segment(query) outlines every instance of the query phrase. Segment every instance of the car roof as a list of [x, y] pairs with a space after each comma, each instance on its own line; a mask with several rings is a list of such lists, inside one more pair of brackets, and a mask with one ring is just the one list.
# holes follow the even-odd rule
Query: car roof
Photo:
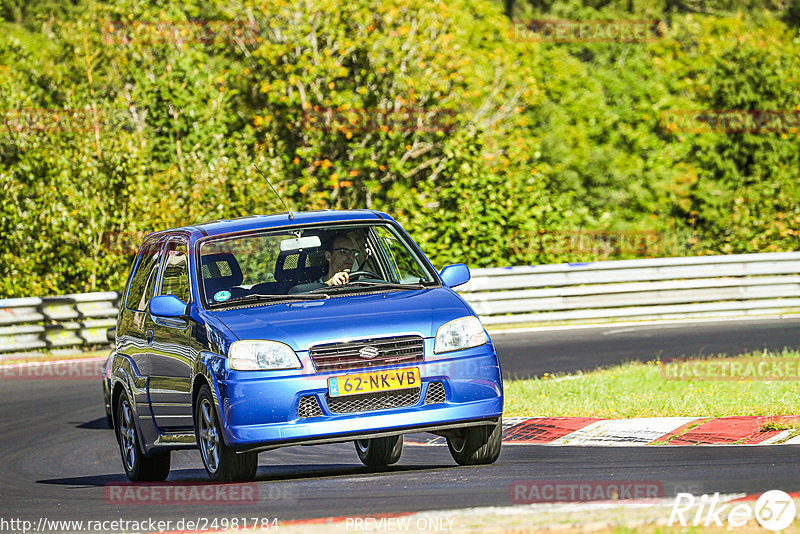
[[292, 212], [294, 219], [290, 219], [287, 213], [264, 215], [253, 215], [236, 218], [211, 221], [184, 227], [170, 229], [152, 233], [146, 236], [146, 240], [157, 235], [179, 232], [193, 234], [194, 238], [268, 228], [277, 228], [320, 223], [385, 220], [393, 220], [387, 215], [377, 211], [363, 209], [365, 210], [323, 210], [300, 212]]

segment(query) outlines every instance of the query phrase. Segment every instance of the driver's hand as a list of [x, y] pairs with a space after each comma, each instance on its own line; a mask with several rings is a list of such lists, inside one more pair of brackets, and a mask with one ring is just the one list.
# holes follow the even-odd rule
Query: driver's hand
[[349, 283], [349, 270], [345, 270], [337, 273], [327, 281], [324, 283], [329, 286], [343, 285]]

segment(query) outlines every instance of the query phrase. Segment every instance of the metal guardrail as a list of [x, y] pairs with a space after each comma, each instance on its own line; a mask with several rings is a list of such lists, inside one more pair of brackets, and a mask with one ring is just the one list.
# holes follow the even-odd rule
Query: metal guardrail
[[737, 316], [780, 313], [800, 309], [800, 253], [792, 252], [629, 260], [502, 268], [474, 269], [469, 283], [459, 288], [459, 292], [469, 302], [485, 325], [520, 323], [579, 322], [627, 319], [646, 320], [669, 318]]
[[[487, 325], [523, 323], [586, 322], [625, 319], [647, 320], [651, 319], [769, 314], [800, 310], [800, 252], [612, 261], [471, 270], [472, 280], [457, 289]], [[7, 352], [106, 343], [106, 329], [115, 325], [119, 295], [116, 291], [38, 298], [0, 299], [0, 353]]]
[[119, 294], [115, 292], [100, 292], [50, 297], [34, 297], [10, 299], [0, 299], [0, 353], [107, 343], [107, 328], [115, 326]]

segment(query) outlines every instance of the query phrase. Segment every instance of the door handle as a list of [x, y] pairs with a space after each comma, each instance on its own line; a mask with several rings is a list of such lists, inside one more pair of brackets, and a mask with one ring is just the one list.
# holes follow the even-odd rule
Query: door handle
[[154, 333], [152, 329], [148, 329], [146, 333], [146, 341], [148, 345], [151, 345], [153, 341], [154, 335]]

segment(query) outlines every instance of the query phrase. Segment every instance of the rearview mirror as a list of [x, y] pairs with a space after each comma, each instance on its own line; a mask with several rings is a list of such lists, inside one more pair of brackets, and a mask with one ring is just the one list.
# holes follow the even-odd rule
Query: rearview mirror
[[308, 236], [306, 237], [302, 237], [282, 240], [280, 243], [280, 248], [281, 252], [294, 251], [302, 249], [320, 247], [322, 242], [318, 236]]

